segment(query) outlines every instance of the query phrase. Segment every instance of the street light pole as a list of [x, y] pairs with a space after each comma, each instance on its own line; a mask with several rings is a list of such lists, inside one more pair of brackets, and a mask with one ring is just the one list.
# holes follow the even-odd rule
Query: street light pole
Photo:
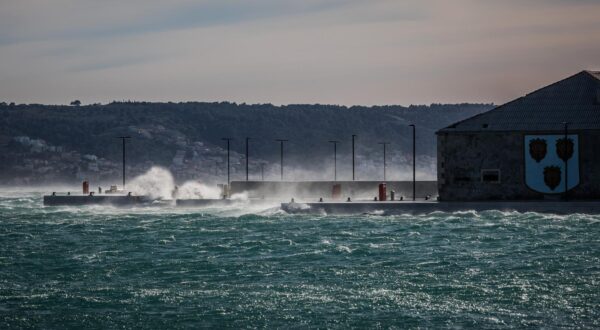
[[337, 181], [337, 143], [338, 145], [339, 141], [332, 140], [334, 141], [329, 141], [327, 142], [333, 143], [334, 147], [334, 181]]
[[355, 181], [355, 139], [357, 135], [354, 135], [353, 133], [352, 138], [352, 180]]
[[408, 125], [412, 127], [412, 148], [413, 168], [413, 197], [413, 201], [417, 200], [416, 199], [416, 126], [413, 124]]
[[246, 181], [250, 180], [249, 179], [249, 140], [252, 138], [246, 137]]
[[227, 184], [229, 187], [230, 181], [230, 141], [233, 139], [231, 138], [222, 138], [222, 140], [227, 141]]
[[564, 142], [563, 146], [564, 150], [564, 154], [565, 156], [563, 160], [564, 161], [565, 171], [564, 197], [565, 201], [568, 201], [568, 173], [569, 175], [568, 168], [568, 158], [566, 157], [567, 153], [567, 147], [568, 131], [568, 127], [569, 123], [567, 122], [563, 122], [564, 128]]
[[281, 181], [283, 181], [283, 165], [284, 167], [283, 159], [284, 151], [283, 153], [284, 142], [286, 142], [290, 140], [282, 139], [276, 139], [276, 141], [280, 142], [280, 162], [281, 166], [280, 167], [281, 177]]
[[378, 144], [382, 144], [383, 146], [383, 166], [384, 172], [383, 181], [386, 181], [386, 146], [391, 143], [387, 142], [381, 142]]
[[122, 136], [117, 138], [120, 138], [122, 141], [122, 176], [123, 190], [125, 189], [126, 179], [126, 174], [125, 170], [126, 166], [126, 140], [132, 138], [129, 136]]

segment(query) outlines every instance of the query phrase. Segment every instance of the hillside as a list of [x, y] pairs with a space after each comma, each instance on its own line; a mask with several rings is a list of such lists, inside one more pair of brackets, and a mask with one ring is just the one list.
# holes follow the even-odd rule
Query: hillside
[[276, 106], [269, 104], [252, 105], [229, 103], [170, 103], [115, 102], [105, 105], [69, 106], [0, 104], [0, 159], [1, 183], [29, 183], [33, 180], [43, 182], [56, 180], [68, 182], [91, 176], [99, 180], [108, 180], [117, 175], [121, 158], [121, 145], [118, 136], [127, 135], [133, 137], [128, 144], [128, 160], [132, 173], [141, 173], [153, 165], [168, 166], [179, 180], [199, 178], [206, 180], [223, 176], [225, 154], [223, 137], [231, 137], [233, 179], [241, 179], [244, 168], [245, 138], [251, 136], [250, 148], [251, 172], [255, 179], [260, 171], [260, 163], [265, 163], [265, 175], [275, 175], [279, 170], [279, 145], [274, 139], [289, 139], [285, 146], [286, 166], [298, 173], [309, 173], [317, 179], [328, 174], [333, 152], [330, 140], [338, 140], [338, 175], [348, 176], [352, 133], [357, 135], [356, 151], [361, 164], [359, 172], [365, 180], [381, 162], [382, 148], [379, 142], [388, 142], [388, 165], [391, 175], [400, 176], [393, 171], [408, 163], [412, 136], [409, 124], [414, 123], [417, 127], [418, 154], [424, 172], [432, 172], [435, 155], [435, 131], [452, 123], [492, 108], [491, 104], [470, 104], [418, 106], [397, 106], [349, 107], [330, 105], [298, 105]]

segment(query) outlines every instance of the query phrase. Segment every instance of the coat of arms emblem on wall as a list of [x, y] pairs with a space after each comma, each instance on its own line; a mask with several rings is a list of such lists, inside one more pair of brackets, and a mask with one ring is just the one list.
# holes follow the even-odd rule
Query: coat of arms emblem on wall
[[579, 158], [578, 135], [572, 134], [566, 137], [563, 135], [526, 135], [524, 148], [525, 150], [525, 182], [528, 187], [538, 192], [551, 194], [554, 193], [560, 193], [573, 188], [578, 185], [580, 181], [579, 172]]

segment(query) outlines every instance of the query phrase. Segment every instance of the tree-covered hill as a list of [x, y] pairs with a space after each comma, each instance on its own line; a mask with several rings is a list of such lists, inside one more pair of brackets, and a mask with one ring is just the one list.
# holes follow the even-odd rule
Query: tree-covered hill
[[225, 147], [223, 137], [233, 138], [231, 149], [240, 154], [245, 153], [245, 137], [251, 137], [251, 157], [275, 163], [279, 161], [279, 145], [273, 139], [286, 139], [291, 140], [285, 145], [288, 162], [314, 169], [319, 167], [319, 162], [332, 154], [331, 140], [341, 140], [338, 150], [340, 159], [344, 160], [350, 154], [351, 134], [357, 134], [357, 151], [364, 157], [379, 157], [380, 149], [379, 142], [391, 142], [388, 152], [400, 154], [410, 151], [411, 137], [410, 123], [417, 125], [418, 155], [435, 157], [435, 131], [454, 122], [493, 108], [491, 104], [433, 104], [429, 106], [372, 106], [297, 105], [275, 106], [270, 104], [202, 103], [198, 102], [176, 103], [115, 102], [106, 105], [62, 106], [32, 104], [28, 105], [0, 104], [0, 147], [2, 151], [3, 174], [11, 172], [11, 166], [19, 165], [20, 159], [27, 150], [23, 150], [23, 145], [15, 142], [16, 137], [26, 137], [33, 140], [39, 139], [62, 150], [76, 151], [82, 155], [92, 155], [109, 160], [120, 161], [121, 144], [115, 137], [126, 135], [133, 136], [130, 145], [130, 162], [171, 166], [180, 149], [184, 160], [203, 158], [190, 145], [202, 145], [203, 150], [213, 150]]

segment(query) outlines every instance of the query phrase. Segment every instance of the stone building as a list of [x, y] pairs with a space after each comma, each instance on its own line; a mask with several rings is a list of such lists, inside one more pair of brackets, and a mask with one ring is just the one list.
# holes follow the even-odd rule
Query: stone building
[[533, 92], [489, 111], [456, 123], [437, 132], [438, 150], [438, 189], [441, 201], [492, 200], [557, 199], [563, 198], [583, 200], [600, 199], [600, 72], [583, 71], [574, 75]]

